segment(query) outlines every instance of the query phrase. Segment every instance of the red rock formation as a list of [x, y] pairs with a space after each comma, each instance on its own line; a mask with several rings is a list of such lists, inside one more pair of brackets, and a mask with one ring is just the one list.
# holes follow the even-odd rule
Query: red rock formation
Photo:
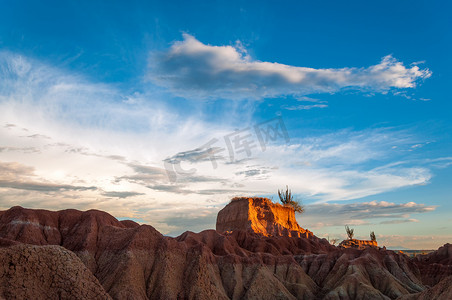
[[35, 246], [22, 244], [18, 244], [13, 246], [5, 248], [0, 248], [0, 299], [7, 299], [111, 299], [99, 282], [74, 253], [60, 246]]
[[347, 240], [342, 241], [339, 245], [339, 247], [348, 248], [354, 248], [362, 250], [368, 247], [378, 247], [377, 241], [369, 240], [348, 239], [347, 239]]
[[270, 200], [266, 198], [233, 198], [231, 202], [218, 213], [216, 225], [216, 231], [223, 232], [241, 230], [248, 231], [265, 236], [275, 236], [304, 237], [313, 236], [311, 232], [300, 227], [296, 221], [294, 209], [292, 207], [274, 203]]
[[432, 286], [436, 285], [442, 280], [447, 277], [452, 275], [452, 244], [446, 244], [438, 249], [438, 250], [425, 255], [417, 255], [414, 259], [418, 267], [421, 271], [421, 277], [422, 281], [425, 285]]
[[[45, 252], [47, 245], [59, 245], [75, 253], [86, 266], [85, 271], [75, 266], [74, 255], [62, 260], [46, 263], [48, 254], [38, 255], [49, 268], [34, 268], [35, 260], [15, 259], [15, 268], [25, 271], [11, 273], [0, 282], [9, 295], [31, 289], [41, 280], [52, 282], [51, 278], [65, 278], [67, 270], [76, 270], [68, 288], [62, 288], [67, 292], [75, 291], [73, 298], [95, 299], [91, 292], [103, 297], [103, 293], [96, 284], [93, 275], [97, 278], [104, 290], [114, 299], [317, 299], [393, 299], [406, 295], [417, 295], [427, 290], [420, 269], [429, 266], [429, 262], [412, 259], [405, 255], [372, 247], [361, 250], [352, 248], [344, 249], [332, 246], [326, 240], [315, 237], [263, 236], [248, 230], [236, 230], [229, 234], [223, 234], [214, 230], [208, 230], [198, 233], [187, 232], [176, 238], [164, 237], [152, 227], [131, 222], [120, 222], [105, 212], [67, 210], [56, 212], [15, 208], [0, 213], [0, 260], [3, 266], [8, 266], [12, 252], [22, 257], [29, 247]], [[46, 298], [58, 300], [60, 290], [58, 280], [56, 288], [42, 284], [42, 290], [35, 291], [38, 299], [46, 291]], [[445, 257], [449, 250], [441, 250], [435, 255], [431, 254], [430, 261], [447, 268]], [[34, 283], [20, 287], [24, 280]], [[35, 244], [44, 246], [25, 246], [21, 243]], [[449, 283], [441, 281], [444, 289]], [[83, 283], [88, 280], [92, 285]], [[443, 293], [440, 286], [438, 293]], [[57, 257], [61, 254], [51, 254]]]
[[448, 276], [442, 280], [432, 288], [429, 288], [421, 292], [414, 294], [403, 295], [398, 299], [403, 300], [429, 300], [433, 299], [438, 300], [450, 300], [452, 297], [452, 276]]

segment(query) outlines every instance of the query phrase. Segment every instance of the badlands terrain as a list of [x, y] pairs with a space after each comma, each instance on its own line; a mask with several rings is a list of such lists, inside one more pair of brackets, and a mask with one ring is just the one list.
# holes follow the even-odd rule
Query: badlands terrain
[[206, 230], [199, 233], [186, 232], [175, 238], [164, 236], [150, 225], [140, 225], [132, 221], [119, 221], [107, 213], [95, 210], [84, 211], [72, 210], [52, 211], [14, 207], [0, 213], [0, 299], [452, 299], [452, 245], [446, 244], [433, 253], [412, 258], [374, 245], [359, 247], [336, 247], [299, 226], [292, 208], [273, 203], [265, 198], [236, 198], [218, 213], [216, 230]]

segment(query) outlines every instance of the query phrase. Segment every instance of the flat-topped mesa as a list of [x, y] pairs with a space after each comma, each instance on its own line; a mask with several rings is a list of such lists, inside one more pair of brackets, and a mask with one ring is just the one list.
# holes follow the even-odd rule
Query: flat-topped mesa
[[239, 230], [250, 231], [265, 236], [278, 236], [301, 237], [308, 237], [313, 235], [311, 232], [300, 227], [296, 221], [294, 209], [292, 207], [274, 203], [270, 199], [253, 197], [254, 198], [243, 197], [232, 199], [230, 203], [218, 212], [216, 226], [216, 231], [223, 232]]
[[348, 239], [343, 241], [339, 244], [339, 247], [347, 248], [351, 248], [364, 249], [368, 247], [378, 247], [378, 245], [376, 241], [372, 240], [364, 240], [352, 239]]

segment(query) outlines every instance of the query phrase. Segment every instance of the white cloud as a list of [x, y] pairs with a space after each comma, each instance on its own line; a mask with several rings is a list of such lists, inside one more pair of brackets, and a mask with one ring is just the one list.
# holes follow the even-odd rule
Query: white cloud
[[325, 104], [313, 104], [311, 105], [300, 105], [286, 106], [282, 106], [283, 109], [290, 110], [309, 110], [315, 108], [325, 108], [329, 106]]
[[421, 69], [417, 66], [406, 67], [390, 55], [384, 57], [379, 64], [364, 68], [316, 69], [307, 67], [298, 67], [276, 63], [253, 60], [244, 52], [243, 47], [225, 46], [213, 46], [204, 44], [189, 34], [183, 34], [183, 41], [175, 42], [166, 52], [152, 53], [150, 61], [150, 78], [157, 84], [168, 88], [179, 96], [192, 98], [258, 99], [292, 95], [298, 96], [316, 93], [334, 93], [346, 88], [377, 92], [385, 92], [392, 89], [414, 88], [419, 80], [431, 77], [431, 72], [427, 69]]
[[[14, 205], [55, 209], [72, 208], [85, 209], [103, 209], [118, 217], [134, 217], [150, 223], [165, 233], [180, 230], [166, 223], [175, 210], [183, 217], [188, 210], [190, 218], [207, 207], [210, 213], [205, 222], [233, 196], [272, 194], [287, 184], [295, 191], [313, 200], [324, 201], [352, 199], [414, 185], [427, 183], [431, 175], [428, 167], [399, 164], [398, 149], [406, 148], [418, 142], [408, 138], [409, 134], [392, 129], [370, 129], [361, 131], [343, 130], [301, 139], [292, 138], [292, 145], [281, 139], [269, 144], [264, 153], [255, 137], [255, 146], [250, 157], [243, 154], [230, 163], [224, 137], [239, 129], [253, 128], [253, 123], [246, 121], [239, 124], [217, 120], [208, 123], [197, 116], [187, 116], [170, 110], [163, 102], [146, 93], [125, 93], [114, 85], [92, 82], [86, 78], [36, 61], [9, 53], [0, 53], [0, 161], [4, 171], [0, 188], [0, 207], [4, 209]], [[193, 174], [180, 177], [177, 182], [169, 182], [163, 161], [170, 157], [183, 158], [182, 169], [197, 169]], [[212, 139], [218, 139], [219, 143], [211, 146], [224, 152], [218, 153], [217, 168], [213, 168], [207, 152], [198, 149]], [[225, 56], [232, 58], [238, 55], [233, 48], [223, 49]], [[319, 101], [314, 99], [299, 97], [303, 101]]]

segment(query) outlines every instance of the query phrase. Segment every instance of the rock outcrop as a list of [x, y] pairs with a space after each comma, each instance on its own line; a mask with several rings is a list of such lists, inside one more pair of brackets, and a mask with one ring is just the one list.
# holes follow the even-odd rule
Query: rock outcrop
[[270, 200], [266, 198], [242, 198], [233, 198], [231, 202], [218, 213], [216, 225], [216, 230], [222, 233], [225, 232], [240, 230], [251, 232], [265, 236], [278, 236], [301, 237], [308, 237], [313, 235], [311, 232], [300, 227], [296, 221], [294, 209], [292, 207], [274, 203]]
[[376, 241], [370, 240], [369, 240], [348, 239], [343, 241], [339, 244], [339, 247], [348, 248], [354, 248], [362, 250], [368, 247], [378, 247], [378, 243]]
[[423, 291], [415, 294], [410, 294], [404, 295], [399, 298], [401, 300], [429, 300], [433, 299], [440, 300], [450, 300], [452, 297], [452, 276], [448, 276], [442, 280], [434, 286]]
[[0, 248], [0, 299], [100, 299], [111, 299], [99, 282], [74, 253], [60, 246], [37, 246], [22, 244], [18, 244], [4, 248]]
[[[0, 260], [4, 276], [0, 280], [0, 298], [14, 299], [14, 295], [25, 295], [16, 298], [47, 299], [106, 299], [110, 296], [114, 299], [396, 299], [403, 296], [444, 295], [448, 293], [449, 278], [446, 271], [451, 265], [447, 258], [449, 246], [421, 261], [392, 251], [371, 247], [364, 250], [334, 247], [325, 240], [311, 235], [299, 237], [284, 236], [265, 236], [249, 230], [234, 230], [226, 234], [211, 229], [198, 233], [186, 232], [176, 238], [165, 237], [151, 226], [121, 221], [104, 212], [94, 210], [83, 212], [75, 210], [53, 211], [24, 209], [19, 206], [0, 213]], [[434, 280], [439, 284], [428, 288], [421, 273], [422, 268], [444, 270]]]
[[414, 259], [418, 268], [420, 269], [421, 273], [421, 278], [423, 283], [429, 286], [433, 286], [437, 284], [446, 277], [452, 276], [452, 244], [448, 243], [438, 249], [438, 250], [425, 255], [417, 255]]

